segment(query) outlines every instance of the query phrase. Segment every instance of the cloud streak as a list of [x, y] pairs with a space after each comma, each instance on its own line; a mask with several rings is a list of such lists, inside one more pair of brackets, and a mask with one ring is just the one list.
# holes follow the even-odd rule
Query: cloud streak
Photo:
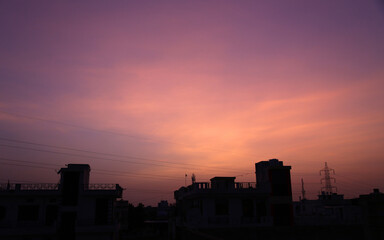
[[[0, 29], [5, 37], [0, 39], [0, 110], [65, 123], [61, 124], [12, 116], [5, 113], [0, 113], [1, 135], [30, 141], [56, 144], [125, 155], [139, 156], [181, 164], [179, 168], [122, 164], [49, 154], [7, 150], [6, 155], [34, 161], [45, 159], [58, 163], [77, 162], [91, 163], [93, 168], [167, 176], [178, 179], [174, 182], [157, 182], [156, 188], [166, 191], [177, 188], [184, 183], [184, 174], [194, 172], [204, 180], [217, 175], [240, 175], [239, 180], [254, 181], [254, 162], [276, 157], [293, 166], [294, 173], [311, 174], [313, 180], [325, 161], [346, 175], [356, 175], [363, 164], [365, 172], [360, 178], [370, 175], [372, 186], [377, 181], [382, 164], [383, 150], [384, 99], [380, 90], [384, 87], [382, 66], [384, 33], [380, 24], [383, 20], [374, 4], [324, 1], [316, 3], [298, 1], [294, 8], [286, 3], [258, 3], [246, 1], [240, 3], [205, 1], [190, 3], [170, 2], [166, 3], [118, 2], [108, 6], [98, 1], [92, 4], [82, 3], [47, 3], [41, 8], [38, 4], [0, 3]], [[118, 180], [133, 188], [138, 184], [150, 191], [152, 180], [125, 175], [103, 175], [99, 173], [94, 176], [96, 181]], [[9, 166], [0, 174], [12, 178], [16, 168]], [[30, 178], [39, 175], [31, 170]], [[141, 200], [131, 197], [133, 202]]]

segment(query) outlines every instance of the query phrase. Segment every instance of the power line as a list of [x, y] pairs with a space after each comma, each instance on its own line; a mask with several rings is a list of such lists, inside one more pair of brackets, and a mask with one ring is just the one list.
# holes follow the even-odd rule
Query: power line
[[[0, 110], [1, 113], [7, 114], [15, 117], [28, 119], [32, 120], [45, 122], [53, 124], [61, 125], [69, 127], [81, 129], [85, 130], [90, 131], [105, 133], [113, 135], [123, 136], [128, 137], [134, 139], [138, 139], [142, 141], [153, 142], [162, 142], [170, 144], [185, 146], [190, 146], [188, 145], [183, 143], [179, 143], [165, 140], [154, 140], [150, 138], [142, 137], [135, 135], [129, 134], [110, 131], [87, 127], [70, 123], [54, 120], [36, 117], [18, 113], [14, 113], [2, 110]], [[206, 150], [220, 152], [228, 152], [228, 151], [220, 149], [208, 148], [203, 148]]]
[[[367, 186], [371, 188], [374, 186], [365, 182], [363, 182], [360, 180], [354, 180], [353, 178], [349, 177], [348, 177], [341, 175], [337, 174], [339, 175], [336, 176], [349, 179], [353, 181], [353, 182], [350, 183], [354, 184], [358, 184], [362, 186]], [[344, 180], [346, 179], [342, 180], [343, 181], [347, 181], [348, 183], [348, 180]]]
[[[105, 170], [103, 169], [92, 169], [96, 174], [100, 174], [118, 176], [127, 176], [131, 175], [138, 176], [142, 176], [146, 178], [160, 179], [165, 180], [179, 180], [179, 178], [173, 178], [165, 176], [160, 175], [146, 174], [141, 174], [128, 172], [120, 171]], [[38, 162], [38, 163], [31, 161], [13, 159], [0, 157], [0, 161], [3, 164], [7, 165], [22, 166], [36, 168], [42, 168], [46, 169], [55, 170], [56, 169], [52, 168], [43, 167], [38, 164], [50, 165], [56, 167], [63, 167], [60, 165], [53, 164]], [[39, 166], [34, 166], [22, 164], [17, 164], [3, 163], [3, 161], [8, 161], [26, 163], [38, 165]]]
[[96, 154], [110, 156], [127, 158], [139, 160], [150, 161], [165, 163], [179, 165], [186, 165], [197, 166], [199, 165], [184, 163], [185, 164], [171, 162], [167, 161], [159, 160], [152, 159], [139, 157], [126, 155], [120, 155], [116, 154], [106, 153], [99, 152], [86, 150], [75, 148], [58, 146], [39, 143], [30, 142], [28, 141], [18, 140], [0, 137], [0, 140], [8, 141], [12, 142], [23, 143], [32, 145], [48, 147], [73, 151]]
[[93, 156], [89, 156], [77, 154], [60, 152], [55, 151], [38, 149], [25, 147], [8, 145], [4, 144], [0, 144], [0, 146], [4, 147], [20, 149], [29, 150], [33, 151], [50, 153], [63, 155], [79, 157], [84, 158], [88, 158], [94, 160], [99, 160], [112, 161], [126, 163], [142, 165], [150, 165], [163, 167], [180, 168], [180, 167], [165, 166], [165, 165], [150, 163], [144, 163], [132, 161], [121, 160], [108, 158], [104, 158]]
[[[180, 180], [180, 178], [174, 178], [166, 176], [160, 175], [137, 173], [135, 173], [124, 171], [109, 170], [101, 169], [97, 169], [92, 168], [92, 171], [97, 174], [111, 175], [114, 176], [128, 176], [132, 175], [137, 176], [142, 176], [146, 178], [158, 179], [165, 180]], [[17, 162], [24, 163], [35, 164], [33, 165], [44, 166], [48, 165], [50, 166], [62, 168], [62, 165], [46, 163], [42, 162], [37, 162], [24, 160], [12, 159], [8, 158], [0, 157], [0, 162], [5, 161]], [[38, 166], [34, 166], [17, 164], [16, 166], [36, 167]], [[56, 169], [51, 168], [47, 168], [47, 169], [56, 170]], [[6, 165], [13, 165], [8, 163], [7, 163]]]
[[170, 181], [180, 180], [180, 178], [173, 178], [159, 175], [147, 174], [139, 174], [127, 172], [114, 173], [117, 171], [100, 170], [96, 169], [94, 170], [95, 172], [93, 173], [99, 174], [117, 176], [132, 176], [130, 175], [137, 176], [141, 176], [146, 178], [155, 179], [160, 180], [158, 179], [165, 180], [172, 180]]
[[[173, 193], [173, 190], [172, 192], [168, 191], [159, 191], [155, 189], [144, 189], [131, 188], [127, 189], [124, 189], [124, 191], [130, 191], [141, 192], [158, 193], [164, 194]], [[27, 167], [38, 168], [42, 169], [55, 170], [51, 168], [49, 168], [38, 166], [33, 166], [22, 164], [3, 163], [1, 163], [4, 165], [20, 166]], [[24, 180], [22, 181], [14, 180], [12, 181], [19, 182], [34, 183], [38, 183], [35, 181], [28, 181]], [[8, 179], [6, 179], [2, 178], [3, 181], [8, 181]], [[11, 160], [14, 161], [18, 161], [16, 160]], [[0, 159], [4, 159], [2, 158], [0, 157]], [[22, 161], [25, 162], [27, 161]]]
[[136, 135], [132, 135], [128, 134], [115, 132], [103, 130], [87, 127], [82, 126], [74, 124], [64, 122], [60, 121], [42, 118], [30, 116], [24, 114], [8, 112], [9, 111], [0, 110], [0, 112], [6, 114], [11, 115], [15, 117], [22, 118], [39, 121], [45, 122], [53, 124], [61, 125], [74, 128], [77, 128], [90, 131], [101, 132], [116, 135], [124, 136], [132, 138], [146, 140], [150, 140], [150, 139], [142, 137]]
[[[26, 141], [6, 138], [0, 137], [0, 140], [8, 141], [12, 142], [29, 144], [31, 145], [49, 147], [59, 149], [74, 151], [86, 153], [96, 154], [117, 157], [122, 158], [126, 158], [140, 160], [152, 162], [158, 162], [163, 164], [145, 163], [134, 161], [120, 160], [108, 158], [94, 157], [69, 153], [58, 152], [49, 150], [44, 150], [32, 148], [23, 147], [19, 146], [13, 146], [4, 144], [0, 144], [0, 146], [8, 147], [13, 148], [22, 148], [28, 150], [46, 152], [58, 154], [71, 155], [71, 156], [91, 158], [96, 158], [102, 160], [116, 161], [137, 164], [146, 165], [144, 164], [159, 166], [165, 166], [164, 164], [170, 164], [184, 166], [192, 166], [196, 167], [201, 168], [201, 165], [186, 163], [176, 163], [168, 161], [159, 160], [139, 157], [106, 153], [98, 152], [69, 147], [64, 147], [55, 145], [51, 145], [45, 144]], [[204, 167], [217, 170], [219, 169], [224, 170], [229, 170], [233, 171], [233, 168], [213, 167]], [[180, 169], [180, 167], [172, 166], [168, 166], [166, 167], [176, 168]], [[240, 169], [235, 171], [241, 171]]]
[[26, 180], [20, 180], [10, 179], [0, 178], [1, 181], [10, 181], [12, 183], [16, 182], [19, 183], [36, 183], [38, 182]]
[[38, 164], [51, 165], [49, 166], [61, 167], [61, 165], [48, 163], [38, 162], [29, 161], [23, 160], [19, 160], [7, 158], [1, 157], [0, 158], [2, 160], [16, 162], [28, 163], [37, 165]]
[[33, 166], [22, 164], [18, 164], [6, 163], [2, 163], [2, 165], [6, 165], [19, 166], [28, 167], [35, 168], [44, 169], [53, 170], [55, 169], [45, 167], [37, 166]]

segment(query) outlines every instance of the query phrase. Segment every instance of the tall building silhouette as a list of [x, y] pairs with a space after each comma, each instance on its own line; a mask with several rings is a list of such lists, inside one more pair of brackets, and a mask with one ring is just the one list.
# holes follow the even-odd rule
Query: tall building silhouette
[[273, 217], [274, 225], [292, 225], [293, 223], [292, 191], [291, 184], [291, 176], [290, 174], [291, 166], [284, 166], [282, 161], [280, 161], [277, 159], [272, 159], [268, 161], [262, 161], [255, 164], [257, 185], [257, 188], [259, 191], [267, 193], [269, 195], [268, 200], [270, 210]]

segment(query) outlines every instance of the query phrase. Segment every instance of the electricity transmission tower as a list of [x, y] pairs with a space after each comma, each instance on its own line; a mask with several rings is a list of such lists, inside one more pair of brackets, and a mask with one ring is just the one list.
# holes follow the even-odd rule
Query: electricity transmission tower
[[323, 179], [325, 183], [325, 186], [321, 188], [321, 191], [328, 195], [332, 194], [333, 193], [333, 189], [335, 189], [335, 192], [337, 192], [337, 188], [334, 186], [332, 186], [331, 182], [332, 178], [335, 184], [336, 183], [336, 179], [335, 178], [330, 176], [331, 172], [334, 174], [336, 174], [335, 173], [334, 169], [332, 169], [327, 166], [327, 162], [325, 162], [325, 167], [321, 170], [320, 171], [320, 175], [322, 175], [322, 171], [324, 173], [324, 177], [321, 179], [321, 183], [323, 183]]

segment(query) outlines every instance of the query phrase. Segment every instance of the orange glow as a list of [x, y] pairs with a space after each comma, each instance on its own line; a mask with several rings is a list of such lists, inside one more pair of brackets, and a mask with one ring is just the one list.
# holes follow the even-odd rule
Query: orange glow
[[[77, 13], [51, 3], [45, 12], [28, 5], [28, 15], [23, 14], [20, 6], [6, 4], [0, 27], [10, 39], [0, 43], [0, 135], [9, 138], [125, 156], [121, 157], [88, 153], [86, 157], [6, 147], [1, 148], [2, 156], [31, 162], [35, 166], [37, 162], [52, 163], [63, 166], [68, 163], [89, 163], [92, 169], [91, 182], [117, 182], [127, 189], [125, 197], [130, 201], [154, 204], [162, 198], [172, 201], [172, 192], [184, 184], [184, 175], [195, 173], [199, 182], [215, 176], [237, 176], [237, 181], [255, 181], [254, 163], [276, 157], [292, 167], [294, 197], [297, 198], [300, 178], [304, 177], [308, 187], [308, 195], [314, 197], [320, 188], [318, 172], [326, 161], [342, 176], [349, 176], [356, 182], [364, 180], [366, 186], [351, 186], [351, 180], [341, 181], [339, 187], [348, 196], [370, 192], [373, 187], [383, 188], [384, 150], [384, 98], [383, 45], [382, 16], [372, 10], [375, 6], [365, 3], [358, 7], [365, 15], [363, 22], [353, 12], [341, 6], [329, 9], [324, 5], [320, 8], [313, 2], [313, 13], [309, 15], [299, 12], [282, 2], [259, 4], [250, 2], [225, 4], [204, 1], [199, 3], [155, 4], [126, 3], [116, 7], [96, 3], [90, 11], [87, 5], [79, 4]], [[39, 176], [46, 181], [57, 181], [54, 171], [39, 173], [33, 167], [18, 171], [18, 166], [6, 165], [0, 171], [2, 179], [39, 181]], [[135, 196], [133, 189], [146, 189], [140, 196]], [[107, 170], [114, 174], [102, 174], [96, 170]], [[151, 195], [154, 191], [166, 192], [155, 196]], [[50, 147], [33, 146], [45, 151]]]

